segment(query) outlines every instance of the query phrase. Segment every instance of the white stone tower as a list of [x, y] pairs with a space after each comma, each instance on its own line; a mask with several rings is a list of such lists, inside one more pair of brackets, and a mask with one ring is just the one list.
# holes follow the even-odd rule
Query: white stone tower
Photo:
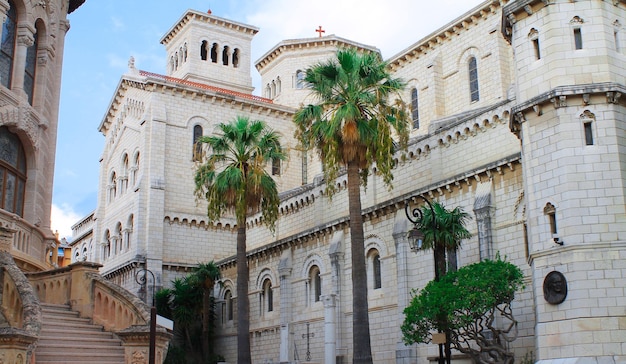
[[166, 46], [167, 56], [167, 75], [194, 82], [206, 83], [245, 93], [251, 93], [253, 89], [250, 72], [251, 58], [251, 41], [254, 35], [258, 32], [258, 28], [215, 16], [211, 12], [203, 13], [192, 10], [188, 10], [162, 38], [161, 43]]
[[511, 111], [511, 129], [521, 140], [527, 227], [527, 246], [533, 273], [532, 289], [536, 298], [536, 358], [542, 362], [572, 358], [574, 362], [584, 360], [588, 363], [605, 361], [612, 362], [622, 353], [626, 329], [623, 324], [625, 296], [623, 274], [626, 243], [625, 184], [626, 164], [623, 151], [626, 140], [623, 123], [626, 110], [623, 98], [626, 77], [623, 21], [626, 17], [624, 2], [551, 0], [547, 1], [514, 1], [505, 6], [503, 30], [514, 48], [517, 82], [517, 104]]

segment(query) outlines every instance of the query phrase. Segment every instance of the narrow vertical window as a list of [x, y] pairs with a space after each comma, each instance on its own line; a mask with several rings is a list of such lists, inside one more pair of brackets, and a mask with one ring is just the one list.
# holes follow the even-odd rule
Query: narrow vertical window
[[276, 90], [278, 96], [280, 94], [282, 90], [282, 86], [280, 77], [277, 77], [276, 82]]
[[411, 108], [413, 127], [415, 129], [419, 129], [419, 122], [418, 97], [418, 93], [417, 88], [412, 88], [411, 91]]
[[233, 321], [234, 315], [232, 294], [231, 291], [227, 291], [225, 295], [226, 307], [226, 316], [228, 321]]
[[193, 160], [196, 161], [201, 161], [202, 157], [202, 143], [199, 141], [203, 134], [203, 130], [201, 125], [195, 125], [193, 131]]
[[264, 284], [263, 289], [263, 293], [265, 300], [266, 311], [268, 312], [272, 312], [273, 310], [273, 292], [271, 282], [268, 278]]
[[234, 68], [238, 68], [239, 64], [239, 49], [237, 48], [235, 48], [233, 52], [232, 61], [233, 66]]
[[583, 49], [583, 44], [582, 37], [581, 28], [574, 28], [573, 33], [574, 31], [574, 35], [575, 49], [578, 50]]
[[226, 65], [226, 67], [229, 63], [229, 57], [230, 53], [229, 48], [228, 46], [224, 46], [222, 54], [222, 59], [223, 65]]
[[210, 55], [212, 63], [217, 63], [217, 59], [218, 55], [217, 56], [218, 50], [218, 45], [217, 43], [213, 43], [211, 49], [211, 53]]
[[541, 54], [540, 50], [539, 39], [535, 39], [533, 40], [532, 40], [534, 51], [536, 61], [537, 60], [541, 59]]
[[8, 88], [12, 87], [11, 86], [12, 73], [15, 51], [15, 47], [17, 28], [17, 16], [16, 7], [13, 1], [9, 1], [9, 9], [3, 24], [1, 44], [0, 45], [0, 84]]
[[206, 61], [208, 58], [208, 49], [207, 51], [208, 45], [207, 41], [202, 41], [202, 43], [200, 49], [201, 60], [202, 60]]
[[277, 94], [276, 89], [276, 84], [274, 80], [272, 80], [271, 85], [271, 97], [272, 99], [276, 97]]
[[593, 145], [594, 143], [592, 127], [592, 121], [588, 121], [583, 123], [584, 128], [585, 140], [586, 145]]
[[38, 34], [37, 31], [34, 35], [34, 41], [32, 45], [27, 48], [25, 68], [24, 81], [24, 91], [27, 93], [28, 101], [32, 106], [33, 100], [35, 88], [35, 81], [36, 65], [38, 45]]
[[277, 158], [273, 158], [272, 161], [272, 175], [276, 176], [280, 176], [281, 172], [281, 166], [280, 159]]
[[479, 88], [478, 77], [477, 62], [475, 57], [471, 57], [468, 64], [469, 72], [469, 82], [470, 90], [471, 102], [479, 101]]
[[296, 73], [296, 88], [299, 89], [303, 89], [304, 87], [305, 72], [298, 70]]
[[617, 52], [621, 52], [621, 45], [619, 39], [619, 32], [618, 30], [614, 30], [614, 36], [615, 48]]
[[548, 202], [544, 208], [544, 214], [548, 217], [548, 221], [550, 229], [551, 237], [556, 238], [558, 233], [557, 226], [556, 214], [556, 210], [555, 206]]
[[309, 272], [309, 286], [310, 302], [319, 302], [321, 299], [321, 278], [320, 271], [318, 266], [312, 266]]
[[378, 289], [382, 287], [381, 263], [380, 259], [380, 255], [377, 253], [372, 256], [373, 279], [373, 287], [374, 289]]

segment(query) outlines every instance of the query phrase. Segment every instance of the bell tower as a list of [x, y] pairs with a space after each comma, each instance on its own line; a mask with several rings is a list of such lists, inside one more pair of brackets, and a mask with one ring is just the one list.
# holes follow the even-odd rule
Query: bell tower
[[167, 57], [167, 75], [173, 77], [193, 82], [202, 83], [244, 93], [252, 93], [253, 89], [250, 71], [251, 63], [251, 42], [258, 29], [254, 27], [215, 16], [210, 12], [204, 13], [192, 10], [188, 10], [162, 38], [160, 42], [166, 47]]

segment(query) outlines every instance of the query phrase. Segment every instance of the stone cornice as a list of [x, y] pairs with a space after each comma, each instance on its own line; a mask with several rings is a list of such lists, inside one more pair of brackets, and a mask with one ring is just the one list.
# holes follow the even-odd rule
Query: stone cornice
[[394, 70], [399, 68], [406, 63], [419, 58], [433, 51], [446, 41], [450, 41], [461, 33], [466, 31], [471, 27], [488, 18], [491, 14], [495, 14], [502, 5], [508, 3], [508, 0], [490, 0], [484, 2], [442, 27], [423, 38], [397, 54], [391, 57], [388, 61], [390, 68]]
[[180, 31], [183, 28], [189, 23], [194, 20], [217, 26], [224, 27], [234, 30], [236, 30], [251, 37], [255, 35], [259, 30], [258, 28], [213, 15], [210, 13], [203, 13], [193, 10], [188, 10], [168, 31], [161, 39], [160, 43], [165, 45], [171, 41]]
[[282, 54], [293, 51], [300, 51], [306, 49], [323, 48], [327, 47], [344, 48], [355, 48], [360, 51], [380, 53], [379, 49], [373, 46], [366, 45], [343, 38], [337, 36], [333, 34], [328, 36], [299, 39], [286, 40], [282, 41], [268, 51], [255, 62], [255, 67], [259, 72], [266, 66]]
[[521, 125], [526, 119], [525, 113], [532, 112], [538, 115], [542, 115], [542, 106], [549, 103], [555, 108], [564, 107], [568, 104], [566, 102], [568, 97], [579, 96], [588, 101], [592, 95], [601, 95], [606, 97], [608, 103], [619, 103], [622, 95], [626, 93], [626, 86], [616, 83], [608, 83], [599, 83], [569, 86], [560, 86], [539, 95], [512, 107], [510, 114], [509, 127], [511, 131], [519, 137]]
[[110, 127], [117, 117], [117, 112], [122, 106], [125, 96], [126, 90], [132, 88], [153, 92], [168, 93], [192, 99], [199, 99], [203, 102], [209, 102], [241, 110], [256, 111], [267, 115], [276, 114], [278, 118], [290, 119], [296, 110], [290, 107], [272, 103], [271, 100], [261, 97], [212, 86], [161, 75], [140, 70], [140, 76], [133, 76], [127, 75], [122, 78], [113, 97], [106, 114], [98, 129], [102, 133], [106, 135]]
[[[451, 193], [453, 189], [458, 189], [462, 188], [461, 184], [471, 185], [474, 181], [478, 182], [485, 178], [489, 178], [494, 174], [504, 174], [507, 169], [513, 171], [521, 161], [521, 153], [516, 153], [497, 161], [457, 175], [439, 183], [417, 189], [362, 210], [364, 221], [369, 221], [380, 216], [392, 214], [397, 210], [404, 209], [405, 203], [420, 195], [428, 195], [431, 199], [442, 195], [447, 192]], [[304, 243], [311, 239], [330, 234], [348, 227], [349, 218], [345, 216], [298, 233], [275, 241], [247, 252], [248, 259], [268, 255], [275, 253], [280, 254], [285, 248]], [[224, 268], [236, 264], [236, 257], [232, 256], [217, 262], [218, 266]]]

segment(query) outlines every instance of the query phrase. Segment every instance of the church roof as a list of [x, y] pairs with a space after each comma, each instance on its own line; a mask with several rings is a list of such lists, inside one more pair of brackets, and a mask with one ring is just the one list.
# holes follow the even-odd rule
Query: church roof
[[267, 52], [255, 62], [256, 69], [260, 71], [264, 67], [281, 54], [289, 51], [300, 50], [307, 48], [327, 47], [330, 46], [337, 48], [355, 48], [362, 51], [375, 52], [380, 54], [380, 50], [375, 47], [356, 42], [331, 34], [327, 36], [286, 40], [281, 41]]
[[195, 19], [209, 24], [213, 24], [222, 27], [228, 28], [252, 35], [255, 35], [259, 30], [258, 28], [248, 25], [213, 15], [210, 12], [204, 13], [194, 10], [188, 9], [183, 15], [168, 31], [161, 39], [160, 43], [165, 45], [171, 41], [185, 25]]

